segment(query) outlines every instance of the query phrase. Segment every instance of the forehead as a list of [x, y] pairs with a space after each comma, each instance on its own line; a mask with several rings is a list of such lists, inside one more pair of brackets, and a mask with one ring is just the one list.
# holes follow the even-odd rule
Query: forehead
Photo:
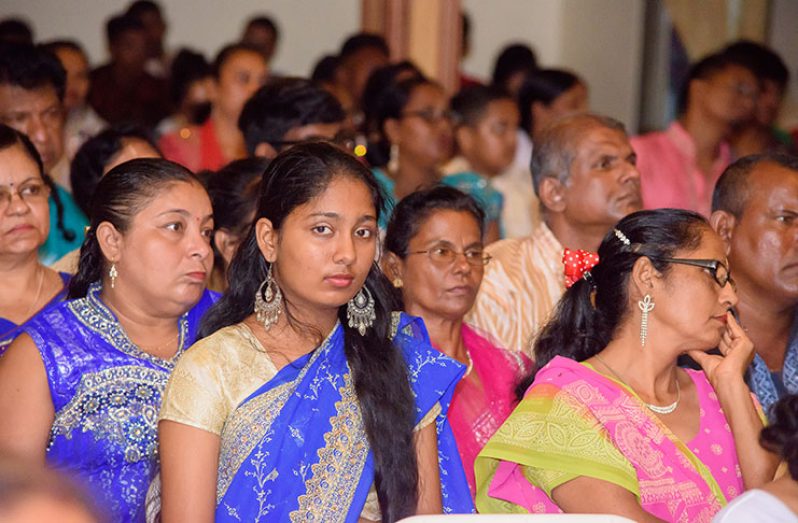
[[756, 82], [756, 78], [753, 72], [742, 66], [734, 64], [731, 64], [726, 67], [718, 71], [709, 77], [710, 80], [745, 81]]
[[462, 238], [469, 242], [480, 240], [480, 227], [475, 217], [468, 212], [448, 209], [434, 210], [426, 219], [421, 222], [415, 235], [410, 239], [422, 243], [438, 240], [456, 241]]
[[194, 216], [203, 217], [212, 213], [210, 200], [205, 189], [197, 182], [190, 182], [174, 181], [161, 185], [154, 196], [145, 202], [137, 214], [143, 217], [151, 217], [170, 210], [183, 210]]
[[7, 185], [19, 183], [32, 177], [41, 178], [38, 167], [34, 160], [28, 155], [21, 144], [15, 144], [0, 150], [0, 187]]
[[423, 84], [414, 88], [408, 100], [407, 105], [428, 105], [447, 102], [445, 94], [441, 88], [433, 84]]
[[702, 228], [700, 243], [696, 249], [690, 250], [685, 250], [677, 251], [676, 257], [681, 256], [680, 252], [683, 254], [689, 254], [693, 257], [697, 258], [714, 259], [719, 260], [728, 265], [726, 254], [726, 245], [717, 233], [716, 233], [708, 226]]
[[625, 132], [600, 125], [592, 124], [579, 129], [573, 138], [569, 141], [578, 156], [582, 156], [589, 155], [604, 149], [627, 149], [631, 150], [631, 146]]
[[67, 47], [60, 47], [55, 50], [55, 54], [65, 67], [70, 66], [86, 66], [88, 65], [86, 57], [80, 52], [74, 49]]
[[490, 102], [487, 106], [483, 117], [498, 117], [507, 118], [519, 115], [516, 103], [509, 99], [498, 99]]
[[352, 175], [344, 174], [335, 174], [322, 192], [306, 203], [296, 208], [291, 214], [306, 215], [317, 213], [335, 213], [341, 216], [359, 218], [364, 215], [376, 216], [372, 193], [364, 182]]
[[225, 60], [220, 69], [222, 73], [226, 70], [231, 69], [265, 69], [266, 65], [262, 56], [256, 52], [246, 49], [242, 49], [234, 52]]
[[753, 168], [746, 181], [747, 199], [744, 206], [744, 210], [750, 209], [760, 209], [790, 205], [792, 209], [798, 211], [798, 176], [798, 171], [792, 170], [771, 162], [764, 162]]
[[38, 112], [54, 106], [61, 105], [54, 87], [49, 85], [28, 90], [16, 85], [4, 84], [0, 84], [0, 112], [7, 113]]

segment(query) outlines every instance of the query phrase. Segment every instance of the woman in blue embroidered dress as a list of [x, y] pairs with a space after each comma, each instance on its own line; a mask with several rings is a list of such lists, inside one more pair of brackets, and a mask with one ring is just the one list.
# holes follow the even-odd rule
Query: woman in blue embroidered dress
[[46, 241], [49, 229], [48, 188], [44, 180], [43, 165], [37, 150], [25, 135], [0, 123], [0, 358], [8, 346], [19, 333], [22, 324], [42, 308], [63, 298], [69, 275], [60, 274], [42, 265], [38, 259], [37, 249]]
[[144, 499], [151, 478], [157, 471], [156, 419], [163, 389], [178, 357], [195, 339], [201, 317], [215, 299], [205, 288], [212, 261], [209, 241], [213, 226], [210, 198], [200, 183], [187, 169], [162, 159], [136, 159], [112, 169], [98, 184], [92, 204], [92, 222], [83, 245], [78, 270], [70, 285], [69, 300], [42, 312], [25, 326], [0, 363], [0, 454], [4, 451], [71, 472], [85, 482], [116, 523], [144, 521]]
[[228, 292], [206, 317], [202, 332], [210, 335], [191, 348], [175, 369], [165, 395], [159, 423], [162, 491], [162, 522], [258, 521], [394, 521], [416, 513], [472, 511], [469, 493], [446, 414], [452, 391], [465, 368], [431, 348], [422, 322], [390, 313], [394, 308], [386, 280], [375, 263], [378, 234], [377, 222], [383, 201], [376, 180], [356, 158], [327, 143], [299, 144], [278, 155], [264, 172], [256, 220], [230, 266]]

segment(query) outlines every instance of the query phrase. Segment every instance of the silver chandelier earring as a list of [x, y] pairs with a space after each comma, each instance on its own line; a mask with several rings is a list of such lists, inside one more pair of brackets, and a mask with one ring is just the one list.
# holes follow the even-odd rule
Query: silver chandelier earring
[[654, 309], [655, 305], [650, 295], [646, 294], [643, 299], [638, 301], [638, 306], [641, 311], [641, 317], [640, 336], [641, 346], [645, 347], [647, 338], [648, 318], [650, 312]]
[[375, 302], [372, 295], [365, 284], [352, 299], [347, 303], [347, 312], [348, 326], [357, 329], [361, 336], [365, 335], [367, 329], [371, 327], [376, 319], [375, 306]]
[[254, 310], [257, 321], [263, 325], [264, 329], [268, 331], [277, 321], [282, 310], [282, 294], [280, 289], [272, 275], [272, 264], [268, 269], [266, 277], [257, 290], [255, 298]]
[[112, 289], [115, 288], [115, 284], [116, 280], [118, 277], [118, 271], [115, 265], [115, 263], [112, 263], [111, 267], [110, 267], [108, 275], [110, 279], [110, 285]]

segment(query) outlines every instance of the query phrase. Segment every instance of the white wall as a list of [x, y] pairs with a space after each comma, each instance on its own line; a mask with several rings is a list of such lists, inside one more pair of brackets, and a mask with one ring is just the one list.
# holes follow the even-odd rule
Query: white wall
[[511, 42], [523, 42], [532, 46], [542, 67], [570, 68], [585, 78], [590, 88], [591, 110], [612, 116], [626, 123], [631, 132], [636, 130], [638, 122], [644, 7], [642, 0], [462, 0], [463, 9], [470, 14], [472, 21], [472, 52], [464, 64], [466, 70], [479, 77], [489, 78], [496, 56], [502, 47]]
[[[272, 15], [280, 25], [282, 37], [273, 68], [285, 74], [308, 75], [316, 61], [322, 54], [337, 52], [345, 36], [360, 29], [360, 0], [268, 0], [159, 0], [169, 25], [167, 44], [170, 49], [186, 45], [205, 53], [209, 59], [225, 44], [238, 39], [246, 18], [256, 13], [266, 13]], [[107, 18], [126, 8], [130, 0], [0, 0], [0, 18], [15, 15], [25, 18], [32, 24], [38, 41], [59, 37], [75, 38], [85, 46], [93, 63], [98, 64], [106, 60], [104, 29]]]

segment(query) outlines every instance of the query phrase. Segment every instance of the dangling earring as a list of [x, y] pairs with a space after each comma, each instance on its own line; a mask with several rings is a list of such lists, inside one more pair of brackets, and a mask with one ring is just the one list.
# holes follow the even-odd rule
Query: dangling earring
[[399, 168], [399, 148], [398, 144], [393, 143], [390, 147], [390, 155], [387, 167], [389, 173], [396, 173]]
[[403, 282], [401, 278], [397, 277], [392, 280], [392, 284], [395, 288], [399, 289], [403, 287]]
[[646, 294], [642, 300], [638, 301], [638, 306], [642, 313], [641, 318], [640, 336], [641, 346], [645, 347], [647, 336], [648, 319], [649, 313], [654, 309], [655, 305], [650, 295]]
[[114, 262], [111, 266], [108, 275], [110, 279], [110, 285], [112, 289], [115, 288], [115, 282], [118, 276], [118, 272]]
[[372, 326], [376, 319], [375, 306], [375, 302], [372, 295], [365, 284], [352, 299], [347, 303], [347, 312], [348, 326], [357, 329], [361, 336], [365, 335], [367, 329]]
[[264, 329], [268, 331], [277, 321], [282, 309], [282, 294], [280, 289], [272, 275], [272, 265], [270, 265], [265, 279], [260, 285], [256, 293], [255, 299], [254, 310], [257, 321], [263, 324]]

